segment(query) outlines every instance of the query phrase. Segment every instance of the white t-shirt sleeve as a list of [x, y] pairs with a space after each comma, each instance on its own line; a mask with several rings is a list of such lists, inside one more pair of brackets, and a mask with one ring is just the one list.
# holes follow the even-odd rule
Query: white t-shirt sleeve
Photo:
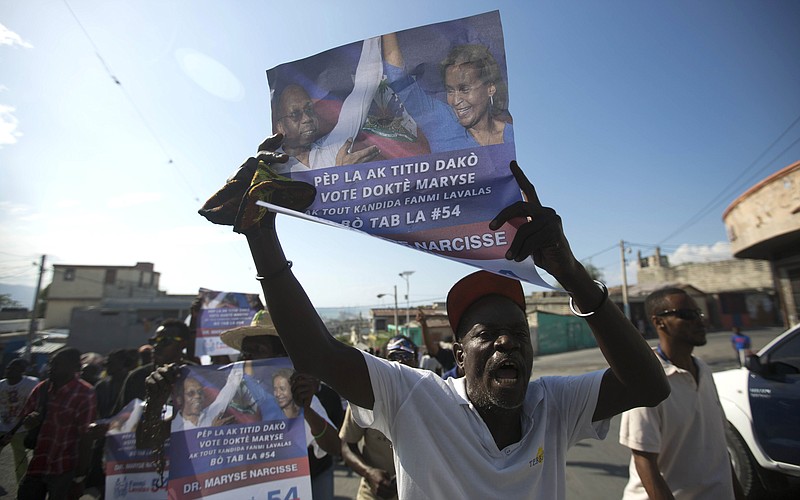
[[407, 367], [399, 363], [389, 361], [363, 352], [369, 372], [374, 398], [373, 410], [368, 410], [351, 404], [353, 417], [358, 425], [365, 428], [373, 428], [390, 437], [394, 419], [400, 408], [407, 400], [415, 385], [422, 379], [425, 372]]
[[661, 438], [662, 420], [659, 406], [655, 407], [640, 407], [634, 408], [623, 413], [621, 418], [619, 440], [620, 444], [634, 450], [650, 453], [660, 453], [661, 449]]
[[567, 434], [567, 444], [570, 448], [579, 441], [589, 438], [604, 439], [607, 435], [610, 423], [610, 419], [593, 422], [592, 420], [597, 404], [601, 382], [606, 370], [601, 370], [578, 376], [560, 377], [542, 377], [542, 381], [549, 398], [556, 404], [563, 420]]

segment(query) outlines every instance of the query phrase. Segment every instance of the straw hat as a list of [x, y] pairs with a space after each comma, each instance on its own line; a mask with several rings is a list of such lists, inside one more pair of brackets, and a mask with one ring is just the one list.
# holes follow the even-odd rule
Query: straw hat
[[237, 350], [241, 351], [242, 342], [245, 337], [260, 336], [279, 336], [266, 308], [256, 312], [251, 322], [251, 326], [245, 326], [239, 327], [223, 332], [220, 337], [223, 343]]

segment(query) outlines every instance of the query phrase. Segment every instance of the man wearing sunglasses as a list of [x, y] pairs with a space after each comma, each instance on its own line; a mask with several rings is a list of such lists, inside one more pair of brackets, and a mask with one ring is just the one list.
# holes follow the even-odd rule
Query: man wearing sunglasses
[[671, 395], [655, 407], [634, 408], [623, 413], [620, 429], [620, 443], [631, 449], [630, 478], [622, 497], [626, 500], [654, 498], [695, 499], [745, 498], [733, 472], [725, 442], [725, 420], [709, 366], [692, 355], [694, 348], [706, 344], [706, 326], [703, 313], [696, 303], [684, 290], [677, 288], [664, 288], [649, 295], [645, 302], [646, 311], [658, 335], [659, 343], [655, 350], [671, 387]]
[[189, 347], [191, 340], [191, 331], [185, 323], [178, 319], [167, 319], [159, 325], [149, 342], [153, 347], [153, 362], [139, 367], [131, 371], [126, 378], [119, 395], [114, 413], [118, 413], [131, 401], [136, 398], [144, 401], [146, 397], [146, 387], [145, 380], [157, 367], [173, 363], [187, 364], [186, 363], [194, 364], [184, 358], [185, 350]]

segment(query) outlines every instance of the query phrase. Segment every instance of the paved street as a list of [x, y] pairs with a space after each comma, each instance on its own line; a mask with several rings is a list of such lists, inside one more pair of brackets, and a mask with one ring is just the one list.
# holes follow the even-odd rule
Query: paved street
[[[620, 417], [614, 417], [607, 439], [603, 441], [583, 441], [568, 452], [567, 483], [567, 499], [619, 499], [627, 481], [629, 456], [628, 450], [617, 443]], [[580, 351], [546, 356], [535, 359], [533, 377], [548, 375], [564, 375], [577, 374], [607, 367], [605, 361], [598, 349], [589, 349]], [[707, 345], [696, 349], [696, 354], [707, 362], [715, 372], [735, 367], [737, 363], [729, 343], [730, 332], [709, 333]], [[11, 450], [7, 448], [0, 453], [0, 497], [11, 498], [15, 497], [16, 487], [13, 475]], [[335, 472], [335, 490], [337, 499], [353, 499], [357, 490], [359, 476], [350, 473], [346, 467], [338, 466]], [[754, 350], [759, 350], [783, 330], [775, 328], [745, 332], [751, 336]]]

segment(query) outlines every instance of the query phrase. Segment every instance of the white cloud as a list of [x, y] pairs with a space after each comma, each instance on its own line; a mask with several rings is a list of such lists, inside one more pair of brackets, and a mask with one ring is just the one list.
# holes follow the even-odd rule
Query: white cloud
[[0, 201], [0, 213], [5, 213], [13, 215], [21, 215], [26, 213], [30, 211], [30, 207], [26, 205], [9, 201]]
[[24, 40], [16, 33], [8, 29], [7, 27], [0, 23], [0, 45], [20, 46], [21, 47], [30, 49], [34, 46], [28, 42]]
[[17, 138], [23, 135], [21, 132], [17, 131], [18, 121], [14, 114], [15, 108], [11, 106], [3, 104], [0, 104], [0, 150], [4, 144], [14, 144], [17, 142]]
[[731, 259], [733, 258], [730, 242], [719, 241], [711, 245], [694, 245], [684, 244], [679, 246], [672, 254], [668, 254], [670, 264], [673, 265], [692, 262], [710, 262]]

